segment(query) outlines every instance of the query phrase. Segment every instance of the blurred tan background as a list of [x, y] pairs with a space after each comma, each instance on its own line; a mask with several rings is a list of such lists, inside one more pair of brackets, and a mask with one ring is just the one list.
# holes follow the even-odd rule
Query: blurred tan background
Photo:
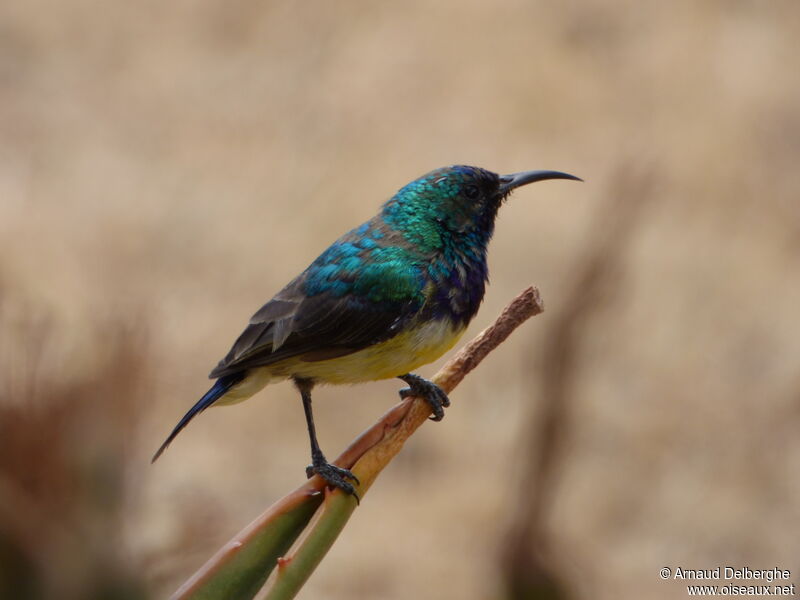
[[[465, 162], [504, 172], [547, 167], [576, 173], [587, 183], [547, 182], [524, 188], [502, 209], [490, 254], [491, 287], [467, 338], [489, 323], [512, 296], [531, 283], [540, 287], [548, 310], [518, 331], [458, 388], [445, 421], [421, 429], [367, 497], [301, 598], [683, 598], [682, 584], [659, 579], [659, 568], [735, 566], [790, 568], [800, 584], [800, 69], [800, 5], [795, 1], [559, 2], [118, 2], [0, 2], [0, 457], [0, 591], [21, 598], [164, 598], [239, 528], [303, 479], [308, 445], [299, 397], [289, 384], [272, 386], [244, 405], [202, 413], [153, 467], [148, 459], [180, 416], [208, 388], [206, 376], [256, 309], [343, 231], [365, 220], [401, 185], [436, 166]], [[332, 457], [395, 402], [399, 383], [385, 382], [344, 389], [319, 389], [315, 406], [322, 447]]]

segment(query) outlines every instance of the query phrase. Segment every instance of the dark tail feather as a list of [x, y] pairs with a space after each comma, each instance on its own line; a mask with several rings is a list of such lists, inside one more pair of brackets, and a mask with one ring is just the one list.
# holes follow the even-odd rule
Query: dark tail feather
[[235, 385], [244, 379], [245, 373], [243, 372], [220, 377], [206, 393], [182, 418], [155, 454], [151, 460], [151, 464], [156, 461], [173, 440], [194, 417], [213, 404]]

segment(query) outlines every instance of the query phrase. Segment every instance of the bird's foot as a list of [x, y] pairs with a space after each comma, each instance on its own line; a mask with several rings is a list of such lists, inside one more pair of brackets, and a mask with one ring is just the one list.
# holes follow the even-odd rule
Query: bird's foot
[[336, 466], [328, 462], [322, 454], [312, 457], [313, 464], [306, 466], [306, 474], [309, 479], [315, 474], [320, 476], [330, 486], [341, 489], [346, 493], [354, 496], [360, 504], [360, 499], [354, 487], [348, 480], [353, 480], [356, 484], [360, 484], [359, 480], [350, 470]]
[[404, 399], [409, 396], [416, 396], [425, 399], [431, 407], [433, 414], [430, 419], [434, 421], [441, 421], [444, 416], [444, 408], [450, 406], [450, 400], [444, 391], [438, 386], [432, 382], [424, 378], [414, 374], [406, 374], [398, 377], [410, 386], [399, 390], [400, 397]]

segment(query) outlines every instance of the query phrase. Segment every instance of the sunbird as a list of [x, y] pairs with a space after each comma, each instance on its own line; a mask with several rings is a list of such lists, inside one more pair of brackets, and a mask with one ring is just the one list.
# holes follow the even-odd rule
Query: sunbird
[[184, 415], [152, 458], [154, 462], [190, 420], [208, 407], [238, 403], [254, 395], [269, 383], [291, 379], [300, 393], [310, 439], [312, 464], [305, 469], [308, 477], [318, 474], [331, 486], [357, 496], [352, 482], [359, 483], [353, 473], [328, 462], [318, 444], [312, 412], [311, 392], [316, 384], [350, 384], [398, 377], [409, 386], [398, 391], [401, 397], [414, 396], [424, 398], [429, 404], [435, 421], [441, 420], [450, 399], [437, 385], [411, 371], [440, 357], [455, 344], [478, 311], [488, 280], [487, 252], [499, 207], [514, 189], [530, 183], [550, 179], [583, 180], [559, 171], [537, 170], [502, 175], [474, 166], [457, 165], [436, 169], [404, 186], [382, 206], [379, 214], [339, 238], [255, 314], [228, 353], [208, 375], [217, 381]]

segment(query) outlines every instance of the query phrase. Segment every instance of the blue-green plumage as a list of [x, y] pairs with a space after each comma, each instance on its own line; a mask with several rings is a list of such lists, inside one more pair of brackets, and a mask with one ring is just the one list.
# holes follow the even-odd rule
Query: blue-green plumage
[[211, 374], [219, 382], [188, 412], [158, 452], [156, 458], [192, 417], [214, 402], [229, 403], [245, 399], [273, 380], [292, 378], [300, 389], [307, 415], [312, 447], [313, 470], [332, 484], [352, 493], [351, 474], [327, 464], [316, 442], [310, 408], [310, 393], [314, 383], [347, 383], [399, 376], [410, 384], [412, 392], [425, 396], [438, 419], [447, 400], [442, 391], [409, 371], [438, 357], [449, 349], [479, 309], [488, 279], [487, 252], [499, 206], [514, 188], [543, 179], [578, 179], [555, 171], [532, 171], [503, 176], [477, 167], [453, 166], [437, 169], [404, 186], [384, 204], [379, 214], [337, 240], [252, 317], [249, 324]]
[[350, 232], [331, 245], [306, 271], [304, 292], [310, 296], [326, 292], [337, 298], [350, 294], [392, 307], [414, 311], [424, 306], [428, 318], [447, 319], [466, 325], [476, 313], [482, 299], [488, 277], [486, 249], [493, 232], [495, 216], [503, 195], [481, 198], [479, 202], [464, 203], [464, 186], [475, 185], [496, 190], [500, 176], [478, 168], [458, 166], [437, 170], [405, 186], [385, 204], [380, 214]]

